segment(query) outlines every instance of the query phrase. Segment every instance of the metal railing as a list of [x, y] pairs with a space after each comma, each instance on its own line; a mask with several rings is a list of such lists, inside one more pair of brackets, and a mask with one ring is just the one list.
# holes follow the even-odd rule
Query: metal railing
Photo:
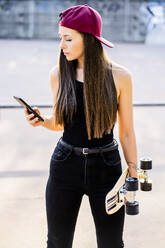
[[[15, 105], [0, 105], [0, 110], [3, 109], [14, 109], [25, 108], [23, 106]], [[45, 104], [35, 104], [37, 105], [31, 104], [33, 105], [29, 105], [33, 108], [33, 107], [44, 108], [51, 108], [52, 106], [53, 105]]]
[[[135, 102], [137, 103], [133, 103], [133, 107], [163, 107], [165, 106], [165, 102], [155, 103], [150, 102], [146, 103], [142, 102]], [[3, 109], [16, 109], [23, 108], [22, 106], [16, 105], [5, 105], [1, 104], [0, 106], [0, 110]], [[52, 108], [53, 106], [49, 104], [31, 104], [33, 105], [29, 105], [33, 108], [33, 107], [44, 108]]]

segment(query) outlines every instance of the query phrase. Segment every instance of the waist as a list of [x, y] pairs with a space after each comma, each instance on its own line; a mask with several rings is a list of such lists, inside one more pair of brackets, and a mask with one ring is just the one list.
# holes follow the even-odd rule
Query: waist
[[97, 153], [106, 152], [113, 150], [118, 149], [118, 144], [116, 140], [114, 138], [112, 142], [104, 146], [90, 148], [86, 147], [78, 147], [70, 144], [63, 140], [62, 137], [61, 137], [59, 141], [60, 144], [72, 150], [75, 154], [79, 155], [84, 154], [84, 155]]
[[65, 127], [64, 130], [62, 138], [65, 142], [74, 146], [81, 147], [86, 147], [91, 148], [95, 147], [104, 146], [108, 144], [113, 141], [113, 128], [109, 134], [108, 134], [104, 132], [102, 137], [100, 138], [93, 138], [90, 140], [89, 141], [88, 136], [86, 128], [85, 129], [83, 125], [74, 125], [74, 128], [73, 126], [69, 127], [70, 126]]

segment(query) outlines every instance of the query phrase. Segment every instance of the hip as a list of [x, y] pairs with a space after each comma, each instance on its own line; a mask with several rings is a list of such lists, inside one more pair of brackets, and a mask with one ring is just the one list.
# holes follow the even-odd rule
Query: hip
[[[116, 148], [105, 152], [101, 152], [89, 154], [83, 154], [83, 153], [79, 155], [74, 152], [74, 147], [64, 146], [59, 140], [52, 154], [50, 164], [50, 176], [58, 181], [62, 183], [67, 183], [76, 185], [83, 186], [85, 181], [88, 186], [93, 187], [103, 187], [107, 185], [109, 190], [113, 187], [118, 179], [122, 173], [121, 157], [117, 145]], [[113, 146], [111, 143], [111, 147]]]

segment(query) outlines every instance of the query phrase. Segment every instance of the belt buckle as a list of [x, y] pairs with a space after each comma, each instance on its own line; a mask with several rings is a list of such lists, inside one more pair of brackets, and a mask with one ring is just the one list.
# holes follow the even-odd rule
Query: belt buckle
[[83, 148], [83, 154], [88, 154], [88, 148]]

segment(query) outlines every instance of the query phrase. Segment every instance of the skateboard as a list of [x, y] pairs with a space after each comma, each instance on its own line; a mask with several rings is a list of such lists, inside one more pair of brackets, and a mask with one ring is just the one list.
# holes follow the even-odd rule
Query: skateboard
[[127, 167], [123, 172], [115, 185], [112, 190], [107, 193], [105, 200], [105, 205], [106, 213], [110, 215], [110, 214], [114, 214], [116, 212], [124, 205], [126, 205], [126, 213], [129, 215], [137, 215], [139, 212], [139, 205], [138, 201], [135, 201], [136, 192], [139, 188], [139, 182], [140, 184], [140, 189], [143, 191], [151, 191], [152, 189], [152, 181], [149, 177], [148, 174], [148, 170], [152, 170], [152, 159], [148, 157], [144, 157], [140, 159], [140, 169], [138, 169], [138, 178], [133, 177], [129, 177], [129, 168]]

